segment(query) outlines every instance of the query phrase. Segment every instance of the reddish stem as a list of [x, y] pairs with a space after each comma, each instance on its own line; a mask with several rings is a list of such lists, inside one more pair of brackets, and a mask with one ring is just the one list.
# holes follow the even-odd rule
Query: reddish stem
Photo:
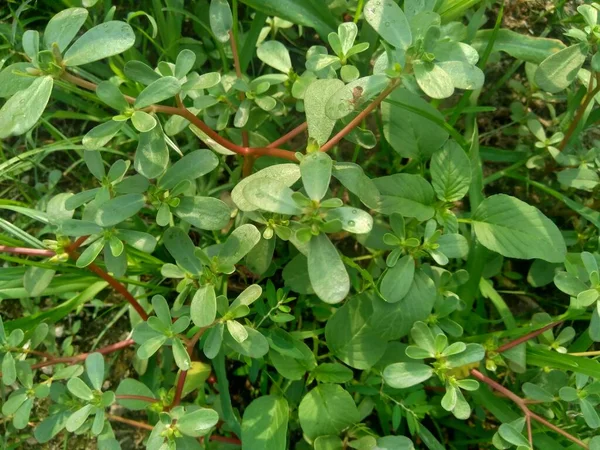
[[471, 375], [475, 378], [491, 387], [493, 389], [499, 392], [511, 400], [522, 410], [526, 417], [526, 421], [532, 419], [552, 430], [556, 432], [585, 449], [589, 448], [584, 442], [560, 428], [534, 413], [527, 407], [525, 400], [515, 394], [508, 389], [488, 377], [476, 369], [471, 369]]
[[362, 120], [378, 106], [399, 84], [399, 80], [393, 80], [388, 87], [377, 96], [374, 101], [370, 104], [332, 138], [319, 149], [323, 152], [326, 152], [332, 149], [336, 145], [349, 133], [362, 122]]
[[506, 351], [527, 341], [538, 336], [548, 330], [553, 328], [562, 323], [562, 321], [558, 321], [547, 325], [539, 329], [529, 333], [519, 338], [505, 344], [497, 348], [495, 352], [501, 353]]
[[77, 250], [88, 238], [89, 237], [87, 234], [86, 236], [82, 236], [75, 240], [71, 245], [67, 247], [67, 252], [73, 252]]
[[[185, 382], [187, 374], [187, 371], [181, 371], [178, 377], [177, 382], [175, 393], [173, 400], [169, 408], [170, 409], [176, 406], [180, 403]], [[192, 355], [194, 347], [200, 338], [209, 327], [204, 327], [199, 329], [189, 341], [187, 345], [187, 351], [190, 356]]]
[[87, 268], [109, 283], [109, 284], [113, 289], [121, 294], [136, 311], [141, 318], [145, 321], [148, 319], [148, 315], [141, 305], [133, 296], [127, 289], [124, 285], [119, 282], [114, 278], [99, 267], [95, 263], [91, 263]]
[[125, 394], [121, 395], [116, 395], [116, 399], [119, 400], [119, 399], [126, 400], [137, 400], [144, 401], [150, 403], [158, 403], [160, 400], [151, 397], [138, 395], [128, 395]]
[[54, 365], [62, 363], [67, 364], [73, 364], [84, 361], [91, 353], [99, 353], [103, 355], [109, 354], [120, 350], [134, 344], [133, 339], [127, 339], [96, 350], [94, 352], [84, 353], [69, 357], [61, 357], [55, 358], [32, 365], [32, 369], [37, 369], [43, 367]]
[[[122, 294], [125, 298], [135, 309], [143, 320], [147, 320], [148, 316], [143, 308], [132, 295], [128, 292], [126, 287], [96, 265], [96, 264], [92, 263], [88, 266], [88, 269], [96, 274], [101, 278], [108, 282], [113, 289]], [[0, 246], [0, 252], [34, 256], [38, 256], [51, 257], [55, 255], [55, 251], [37, 249], [14, 247]], [[80, 245], [84, 237], [80, 237], [72, 246], [65, 248], [65, 250], [73, 260], [78, 258], [78, 253], [70, 248], [76, 244]]]
[[290, 140], [307, 130], [308, 126], [307, 122], [304, 122], [289, 132], [273, 142], [266, 147], [271, 148], [275, 148], [286, 143]]
[[595, 96], [597, 94], [600, 92], [600, 80], [596, 79], [596, 88], [593, 87], [594, 81], [594, 74], [593, 70], [590, 74], [590, 77], [588, 87], [586, 94], [577, 111], [577, 112], [565, 134], [563, 139], [558, 146], [559, 150], [563, 151], [572, 137], [588, 106]]
[[[111, 414], [106, 414], [107, 418], [112, 421], [118, 422], [149, 431], [153, 430], [153, 426], [145, 422], [129, 419]], [[232, 437], [227, 437], [214, 435], [208, 440], [213, 441], [229, 443], [239, 445], [241, 445], [241, 441], [239, 439]], [[198, 439], [202, 442], [204, 441], [204, 437]]]
[[107, 414], [107, 418], [112, 421], [116, 421], [119, 422], [142, 429], [150, 431], [154, 428], [153, 426], [147, 423], [130, 419], [128, 419], [123, 417], [110, 414]]
[[38, 249], [19, 247], [12, 247], [0, 245], [0, 252], [25, 255], [30, 256], [34, 256], [51, 257], [55, 255], [55, 252], [51, 250]]

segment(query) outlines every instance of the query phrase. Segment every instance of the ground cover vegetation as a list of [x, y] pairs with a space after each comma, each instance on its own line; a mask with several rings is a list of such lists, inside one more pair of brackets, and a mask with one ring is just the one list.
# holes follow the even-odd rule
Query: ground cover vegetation
[[0, 7], [0, 420], [2, 449], [26, 448], [318, 450], [503, 449], [600, 449], [600, 269], [599, 236], [600, 4], [580, 1], [408, 0], [65, 0], [4, 2]]

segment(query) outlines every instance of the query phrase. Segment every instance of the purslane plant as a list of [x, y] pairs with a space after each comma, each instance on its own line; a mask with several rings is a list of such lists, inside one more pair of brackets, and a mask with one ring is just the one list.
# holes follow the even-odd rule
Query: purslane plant
[[[578, 350], [600, 340], [600, 284], [597, 228], [583, 244], [530, 203], [503, 193], [485, 194], [477, 126], [462, 100], [447, 113], [439, 105], [460, 89], [478, 95], [484, 84], [483, 68], [492, 51], [504, 51], [538, 66], [530, 73], [541, 97], [584, 83], [582, 104], [562, 130], [546, 131], [538, 117], [520, 116], [522, 135], [533, 134], [530, 156], [516, 167], [539, 168], [550, 159], [567, 168], [557, 174], [561, 186], [592, 191], [597, 187], [598, 152], [572, 140], [592, 111], [598, 89], [597, 4], [580, 6], [583, 23], [566, 34], [579, 43], [567, 47], [547, 38], [534, 39], [529, 54], [522, 49], [529, 38], [481, 29], [485, 4], [462, 22], [453, 20], [457, 2], [375, 0], [351, 2], [355, 20], [341, 23], [334, 10], [314, 2], [247, 1], [256, 22], [242, 34], [237, 1], [212, 0], [202, 24], [204, 45], [227, 64], [207, 71], [206, 56], [192, 46], [161, 57], [156, 65], [144, 62], [130, 21], [116, 20], [118, 9], [102, 15], [99, 4], [66, 9], [51, 17], [42, 33], [31, 29], [20, 32], [13, 62], [0, 72], [0, 137], [8, 141], [32, 134], [52, 100], [63, 101], [65, 91], [89, 98], [107, 119], [86, 130], [76, 151], [92, 180], [77, 192], [60, 192], [34, 208], [6, 203], [6, 209], [42, 224], [24, 231], [3, 220], [2, 229], [14, 236], [0, 251], [27, 257], [19, 282], [28, 297], [75, 294], [58, 306], [13, 320], [0, 320], [0, 347], [6, 443], [30, 425], [37, 443], [48, 443], [60, 433], [93, 436], [101, 449], [122, 448], [111, 422], [134, 426], [149, 432], [144, 444], [149, 450], [209, 448], [227, 444], [248, 449], [412, 449], [417, 439], [430, 449], [444, 448], [431, 426], [432, 418], [467, 420], [487, 407], [498, 419], [491, 442], [498, 448], [534, 448], [534, 423], [549, 433], [540, 438], [597, 450], [600, 363], [569, 348], [583, 321], [586, 330], [576, 341]], [[75, 355], [69, 340], [60, 347], [51, 326], [109, 287], [126, 300], [130, 327], [125, 340]], [[532, 260], [532, 286], [554, 285], [571, 299], [561, 315], [535, 315], [520, 328], [490, 278], [495, 275], [494, 258]], [[297, 31], [294, 23], [317, 30], [321, 40], [298, 54], [276, 32]], [[357, 155], [384, 142], [390, 169], [371, 176], [357, 161]], [[131, 375], [111, 386], [108, 355], [130, 347], [136, 350], [125, 356]], [[556, 191], [541, 186], [598, 228], [597, 213]], [[507, 331], [487, 333], [484, 297], [499, 311]], [[491, 378], [504, 372], [524, 377], [523, 397]], [[91, 283], [59, 289], [72, 273], [95, 273]], [[463, 136], [446, 117], [466, 116]], [[241, 395], [231, 381], [242, 376], [249, 387]], [[282, 148], [306, 134], [300, 151]], [[145, 411], [145, 420], [128, 418], [126, 410]], [[492, 390], [512, 401], [514, 410], [492, 394]], [[11, 278], [14, 267], [5, 266], [0, 274]], [[355, 144], [354, 157], [347, 157], [346, 144]]]

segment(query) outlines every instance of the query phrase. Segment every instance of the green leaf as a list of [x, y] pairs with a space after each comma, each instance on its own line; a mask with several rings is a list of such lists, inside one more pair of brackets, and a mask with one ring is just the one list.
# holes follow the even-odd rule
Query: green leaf
[[518, 446], [524, 446], [528, 448], [530, 447], [528, 441], [518, 429], [513, 425], [509, 423], [502, 423], [498, 429], [498, 433], [503, 439], [512, 444]]
[[178, 419], [177, 424], [178, 429], [184, 434], [189, 436], [198, 437], [206, 435], [217, 423], [219, 419], [218, 413], [212, 409], [206, 408], [199, 408], [190, 412], [186, 412], [183, 416]]
[[101, 153], [97, 151], [89, 151], [85, 150], [84, 153], [84, 160], [87, 167], [94, 177], [100, 181], [101, 181], [106, 174], [104, 163]]
[[266, 64], [287, 75], [292, 68], [290, 56], [287, 47], [282, 43], [278, 41], [265, 41], [257, 48], [257, 57]]
[[135, 35], [131, 27], [126, 23], [119, 21], [109, 21], [94, 27], [81, 36], [67, 51], [64, 56], [64, 64], [68, 67], [79, 66], [105, 58], [119, 54], [127, 50], [135, 44]]
[[469, 247], [467, 239], [463, 236], [459, 234], [444, 234], [438, 238], [437, 243], [440, 247], [436, 250], [440, 252], [448, 258], [462, 258], [468, 256]]
[[333, 168], [332, 175], [342, 183], [346, 189], [358, 196], [362, 203], [371, 208], [376, 208], [379, 201], [379, 192], [373, 181], [367, 176], [359, 165], [352, 163], [336, 163]]
[[88, 404], [71, 414], [66, 423], [66, 427], [67, 431], [72, 433], [81, 427], [88, 418], [91, 413], [94, 407], [92, 404]]
[[38, 63], [39, 43], [39, 32], [35, 30], [28, 30], [23, 33], [22, 38], [22, 43], [23, 49], [25, 53], [33, 63], [36, 67]]
[[320, 436], [314, 440], [314, 450], [343, 450], [344, 448], [342, 440], [337, 436]]
[[432, 279], [421, 269], [416, 269], [413, 282], [407, 295], [399, 303], [388, 303], [374, 294], [362, 294], [366, 297], [363, 301], [370, 301], [373, 309], [369, 319], [379, 334], [383, 339], [390, 340], [398, 339], [408, 334], [415, 322], [427, 320], [432, 311], [433, 305], [437, 296], [436, 286]]
[[47, 49], [52, 49], [52, 44], [56, 43], [60, 51], [63, 52], [75, 37], [85, 22], [88, 16], [88, 11], [84, 8], [69, 8], [59, 12], [50, 19], [45, 29], [43, 39], [45, 45]]
[[10, 396], [4, 403], [2, 406], [2, 414], [7, 416], [9, 415], [13, 415], [28, 398], [28, 395], [24, 389], [19, 389], [19, 390], [12, 392]]
[[258, 11], [262, 12], [270, 16], [274, 16], [301, 25], [313, 28], [323, 37], [327, 36], [331, 32], [335, 30], [336, 25], [336, 20], [325, 3], [320, 0], [306, 0], [299, 2], [296, 0], [242, 0], [243, 3]]
[[141, 132], [134, 160], [134, 167], [137, 172], [149, 179], [158, 178], [166, 169], [169, 162], [169, 153], [162, 128], [160, 126], [156, 126], [148, 132]]
[[580, 43], [575, 45], [571, 46], [551, 55], [541, 62], [535, 73], [534, 82], [542, 89], [551, 93], [556, 93], [565, 89], [576, 79], [577, 73], [585, 61], [589, 48], [586, 43]]
[[204, 344], [203, 350], [206, 357], [210, 359], [214, 359], [218, 354], [221, 348], [223, 337], [224, 325], [221, 321], [208, 330], [206, 340]]
[[449, 368], [455, 368], [465, 366], [482, 360], [485, 356], [485, 350], [482, 345], [473, 343], [468, 343], [464, 351], [460, 353], [448, 356], [447, 360]]
[[167, 76], [158, 79], [146, 87], [138, 96], [134, 104], [134, 107], [140, 109], [159, 103], [176, 95], [180, 92], [181, 86], [177, 78], [171, 76]]
[[153, 355], [164, 345], [168, 338], [163, 335], [158, 335], [147, 340], [139, 347], [136, 353], [139, 358], [143, 360], [150, 358]]
[[591, 192], [600, 184], [600, 178], [595, 170], [584, 167], [579, 167], [577, 168], [568, 168], [558, 172], [557, 177], [558, 181], [563, 185], [570, 188], [579, 189]]
[[416, 61], [413, 66], [415, 77], [419, 86], [425, 94], [435, 99], [444, 99], [450, 97], [454, 92], [454, 87], [452, 79], [447, 72], [438, 65], [430, 62]]
[[25, 289], [31, 297], [37, 297], [43, 293], [53, 279], [56, 272], [55, 270], [42, 268], [41, 267], [31, 266], [26, 270], [23, 280], [23, 284]]
[[229, 335], [236, 341], [241, 344], [248, 338], [248, 334], [244, 326], [238, 322], [234, 320], [227, 320], [226, 324]]
[[248, 184], [256, 180], [274, 179], [288, 187], [293, 185], [301, 176], [298, 164], [288, 163], [270, 166], [241, 180], [234, 188], [231, 194], [232, 199], [238, 208], [243, 211], [253, 211], [259, 209], [259, 207], [251, 203], [245, 198], [244, 191]]
[[325, 234], [320, 234], [311, 238], [308, 249], [308, 265], [310, 282], [315, 292], [320, 299], [327, 303], [333, 304], [341, 302], [348, 294], [350, 287], [350, 283], [348, 274], [336, 248]]
[[215, 321], [217, 309], [216, 296], [213, 285], [209, 284], [199, 288], [193, 296], [190, 307], [190, 313], [192, 320], [196, 326], [202, 327], [206, 327], [210, 325]]
[[478, 239], [485, 247], [502, 255], [508, 257], [523, 259], [532, 259], [537, 258], [552, 262], [563, 262], [566, 254], [566, 246], [563, 238], [559, 230], [554, 223], [545, 216], [536, 208], [508, 195], [498, 194], [487, 198], [479, 206], [472, 217], [475, 233]]
[[125, 64], [124, 71], [125, 75], [130, 79], [138, 82], [146, 86], [151, 84], [160, 78], [160, 74], [159, 74], [147, 65], [140, 61], [135, 60], [129, 61]]
[[259, 242], [261, 235], [257, 228], [251, 224], [244, 224], [235, 229], [228, 237], [226, 241], [221, 248], [218, 255], [219, 264], [226, 267], [235, 265]]
[[361, 295], [353, 297], [340, 308], [335, 313], [327, 322], [325, 329], [325, 335], [328, 348], [335, 356], [348, 365], [354, 368], [364, 370], [371, 368], [384, 354], [386, 347], [386, 340], [382, 338], [378, 329], [378, 325], [371, 320], [374, 311], [371, 299]]
[[0, 98], [7, 98], [18, 92], [28, 88], [37, 78], [26, 74], [27, 69], [33, 68], [32, 64], [28, 62], [22, 62], [18, 63], [12, 64], [3, 69], [0, 73]]
[[63, 430], [70, 413], [67, 411], [63, 411], [52, 415], [42, 421], [34, 430], [34, 435], [38, 443], [45, 443], [49, 441], [61, 431]]
[[187, 371], [191, 366], [191, 359], [186, 349], [180, 339], [176, 338], [172, 340], [172, 348], [174, 359], [176, 364], [180, 370]]
[[224, 339], [225, 343], [234, 351], [251, 358], [260, 358], [268, 353], [269, 349], [269, 344], [266, 338], [261, 333], [254, 329], [247, 326], [244, 326], [248, 336], [241, 344], [228, 334], [225, 334]]
[[[377, 439], [377, 446], [374, 450], [415, 450], [414, 444], [412, 442], [409, 438], [402, 436], [385, 436]], [[429, 450], [437, 450], [433, 447], [428, 445]], [[424, 429], [420, 426], [420, 430]]]
[[209, 230], [218, 230], [226, 226], [230, 218], [230, 209], [224, 202], [218, 199], [210, 197], [197, 197], [183, 197], [178, 207], [173, 210], [174, 214], [183, 220], [191, 224], [200, 229]]
[[600, 427], [600, 416], [599, 416], [596, 408], [592, 402], [586, 398], [579, 400], [579, 404], [584, 417], [585, 421], [589, 428], [595, 429]]
[[4, 104], [0, 110], [0, 140], [12, 135], [20, 135], [30, 130], [38, 121], [45, 109], [51, 94], [53, 85], [53, 79], [49, 76], [43, 76], [35, 79], [31, 85], [25, 89], [16, 93]]
[[186, 76], [194, 66], [196, 59], [196, 54], [192, 51], [188, 49], [184, 49], [179, 52], [176, 60], [175, 69], [175, 77], [180, 79]]
[[2, 380], [5, 385], [10, 385], [15, 382], [17, 377], [16, 368], [15, 362], [12, 353], [8, 352], [4, 354], [2, 361]]
[[103, 147], [125, 126], [125, 122], [110, 120], [107, 121], [93, 128], [83, 137], [82, 144], [86, 150], [96, 150]]
[[483, 86], [485, 77], [483, 71], [473, 64], [462, 61], [444, 61], [436, 63], [450, 78], [455, 88], [471, 90], [479, 89]]
[[97, 210], [94, 219], [95, 223], [103, 227], [111, 227], [116, 225], [137, 214], [144, 205], [145, 201], [144, 196], [140, 194], [126, 194], [107, 201], [100, 206]]
[[399, 173], [394, 175], [378, 178], [373, 180], [380, 193], [380, 202], [377, 209], [382, 213], [388, 215], [396, 213], [406, 217], [414, 217], [421, 222], [432, 218], [435, 212], [433, 205], [434, 201], [434, 192], [432, 186], [421, 176], [410, 174]]
[[412, 41], [411, 29], [407, 19], [401, 8], [393, 0], [369, 0], [364, 8], [364, 16], [367, 21], [383, 39], [395, 47], [401, 49], [406, 49], [411, 45]]
[[438, 198], [447, 202], [454, 202], [464, 197], [468, 191], [471, 181], [471, 167], [469, 159], [463, 149], [455, 141], [448, 141], [444, 148], [433, 155], [430, 168], [433, 188]]
[[62, 233], [68, 236], [81, 236], [100, 233], [102, 232], [102, 227], [92, 222], [85, 221], [74, 219], [66, 219], [61, 222], [60, 228], [62, 231]]
[[209, 150], [204, 149], [192, 151], [178, 161], [173, 164], [160, 179], [157, 184], [160, 189], [171, 189], [182, 180], [194, 180], [214, 170], [219, 165], [219, 160], [214, 153]]
[[300, 403], [298, 412], [301, 427], [303, 431], [309, 438], [313, 439], [319, 436], [328, 435], [336, 435], [346, 428], [360, 420], [359, 412], [350, 394], [339, 385], [323, 384], [316, 387], [306, 394]]
[[164, 244], [168, 251], [182, 268], [194, 275], [198, 275], [202, 273], [202, 264], [200, 260], [195, 254], [195, 248], [193, 243], [188, 234], [178, 227], [171, 227], [164, 233], [163, 238]]
[[356, 208], [343, 206], [345, 207], [341, 207], [332, 209], [327, 213], [326, 219], [329, 220], [339, 219], [342, 223], [342, 227], [344, 230], [352, 233], [361, 234], [369, 233], [372, 229], [373, 225], [373, 217], [368, 213], [362, 210]]
[[[405, 89], [396, 89], [382, 104], [383, 133], [386, 139], [397, 153], [404, 157], [417, 159], [423, 161], [427, 160], [437, 149], [441, 148], [448, 138], [449, 133], [427, 117], [438, 119], [442, 122], [445, 120], [441, 113], [421, 97]], [[409, 105], [411, 109], [407, 110], [400, 105]]]
[[403, 389], [413, 386], [429, 379], [433, 374], [433, 369], [428, 365], [420, 363], [402, 363], [395, 363], [387, 366], [383, 372], [383, 377], [386, 383], [393, 388]]
[[306, 118], [308, 125], [308, 132], [310, 137], [316, 140], [319, 145], [323, 145], [329, 138], [334, 127], [336, 120], [328, 118], [325, 112], [325, 108], [328, 101], [333, 94], [344, 86], [343, 81], [336, 79], [326, 79], [322, 80], [317, 80], [310, 84], [306, 90], [304, 97], [304, 102]]
[[233, 26], [233, 19], [231, 10], [227, 0], [211, 0], [209, 11], [209, 18], [211, 30], [219, 41], [223, 43], [228, 42], [229, 38], [230, 38], [229, 33]]
[[328, 99], [325, 110], [327, 117], [333, 120], [341, 119], [359, 109], [371, 99], [383, 91], [389, 84], [389, 80], [387, 76], [383, 74], [376, 74], [356, 79], [335, 92]]
[[292, 198], [293, 191], [282, 182], [276, 179], [261, 177], [252, 180], [244, 184], [243, 193], [244, 199], [255, 208], [280, 214], [293, 215], [301, 214], [302, 210]]
[[319, 381], [323, 383], [343, 383], [351, 381], [353, 378], [353, 373], [351, 369], [338, 363], [323, 363], [318, 366], [314, 371], [315, 378]]
[[559, 39], [552, 39], [518, 33], [508, 29], [485, 29], [477, 31], [471, 45], [483, 53], [489, 42], [492, 38], [494, 39], [492, 51], [502, 51], [517, 59], [538, 65], [548, 57], [564, 49], [565, 45]]
[[155, 128], [157, 124], [157, 120], [151, 115], [143, 111], [135, 111], [131, 117], [131, 121], [136, 130], [143, 133], [148, 132]]
[[96, 93], [99, 98], [106, 104], [111, 107], [120, 112], [124, 111], [128, 108], [128, 104], [124, 96], [121, 92], [118, 86], [113, 83], [109, 81], [102, 81], [96, 88]]
[[262, 292], [261, 286], [257, 284], [254, 284], [247, 287], [230, 305], [230, 309], [234, 309], [238, 306], [243, 305], [249, 306], [255, 302], [261, 296]]
[[401, 301], [408, 293], [411, 287], [414, 278], [415, 268], [415, 261], [410, 255], [406, 255], [399, 260], [393, 267], [388, 269], [382, 277], [381, 282], [380, 291], [383, 299], [391, 303], [395, 303]]
[[78, 398], [87, 401], [93, 400], [94, 396], [93, 392], [85, 382], [80, 378], [72, 378], [68, 380], [67, 385], [69, 392]]
[[86, 372], [89, 379], [94, 389], [101, 390], [104, 379], [104, 360], [103, 356], [99, 353], [92, 353], [86, 358], [85, 362]]
[[283, 450], [287, 449], [287, 434], [289, 411], [288, 402], [283, 398], [270, 395], [265, 395], [253, 400], [247, 407], [244, 412], [242, 423], [242, 432], [241, 439], [243, 443], [243, 449], [252, 450], [256, 449]]
[[83, 251], [79, 257], [76, 262], [76, 266], [80, 268], [86, 267], [92, 263], [98, 256], [103, 249], [106, 242], [102, 239], [98, 239], [93, 242]]
[[318, 202], [323, 199], [328, 190], [331, 177], [332, 167], [333, 163], [330, 157], [326, 153], [320, 152], [314, 152], [304, 157], [300, 164], [300, 170], [304, 187], [310, 199]]
[[156, 398], [154, 393], [151, 389], [141, 382], [137, 380], [129, 378], [126, 378], [121, 381], [115, 392], [117, 397], [117, 402], [124, 407], [131, 410], [142, 410], [151, 405], [151, 403], [142, 400], [128, 399], [121, 399], [117, 396], [123, 395], [133, 395]]

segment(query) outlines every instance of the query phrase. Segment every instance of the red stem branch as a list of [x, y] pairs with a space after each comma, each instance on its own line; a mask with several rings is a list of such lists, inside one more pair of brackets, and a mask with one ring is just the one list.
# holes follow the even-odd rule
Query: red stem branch
[[527, 341], [534, 338], [548, 330], [553, 328], [562, 323], [562, 321], [558, 321], [547, 325], [539, 329], [529, 333], [519, 338], [505, 344], [497, 348], [495, 352], [501, 353], [506, 351]]
[[137, 400], [144, 401], [148, 403], [158, 403], [160, 400], [151, 397], [138, 395], [128, 395], [125, 394], [121, 395], [116, 395], [116, 399], [119, 400], [119, 399], [126, 400]]
[[107, 418], [112, 421], [114, 421], [122, 423], [138, 428], [150, 431], [155, 427], [147, 423], [130, 419], [125, 418], [123, 417], [110, 414], [107, 414]]
[[596, 86], [594, 89], [594, 73], [592, 70], [590, 77], [587, 91], [577, 111], [577, 112], [558, 147], [559, 150], [564, 150], [577, 128], [579, 123], [593, 98], [600, 92], [600, 80], [596, 77]]
[[307, 130], [308, 126], [307, 122], [304, 122], [289, 132], [273, 142], [266, 147], [271, 148], [275, 148], [286, 143], [290, 140]]
[[[131, 294], [124, 285], [120, 283], [114, 278], [95, 264], [93, 263], [88, 266], [89, 270], [93, 272], [101, 278], [108, 282], [111, 287], [122, 295], [133, 307], [144, 321], [148, 319], [148, 315], [143, 308]], [[33, 256], [51, 257], [55, 255], [55, 252], [51, 250], [46, 250], [26, 248], [16, 247], [0, 246], [0, 252]], [[77, 259], [79, 255], [74, 249], [79, 247], [88, 236], [82, 236], [73, 244], [64, 249], [73, 260]]]
[[19, 247], [12, 247], [0, 245], [0, 252], [7, 253], [24, 255], [31, 256], [51, 257], [55, 255], [55, 252], [51, 250], [38, 249]]
[[69, 357], [60, 357], [54, 358], [32, 365], [32, 369], [37, 369], [43, 367], [59, 364], [73, 364], [84, 361], [91, 353], [99, 353], [103, 355], [109, 354], [120, 350], [134, 344], [133, 339], [127, 339], [96, 350], [93, 352], [83, 353]]
[[399, 80], [393, 80], [388, 87], [377, 96], [373, 102], [372, 102], [341, 130], [337, 134], [321, 147], [321, 152], [326, 152], [332, 149], [338, 143], [349, 133], [362, 122], [365, 117], [369, 114], [399, 85]]
[[[177, 383], [174, 397], [172, 402], [169, 408], [170, 409], [176, 406], [180, 403], [185, 382], [187, 374], [187, 371], [181, 371], [177, 379]], [[187, 351], [190, 356], [192, 355], [194, 347], [200, 338], [209, 327], [204, 327], [199, 329], [189, 341], [187, 345]]]
[[[584, 442], [531, 411], [526, 404], [525, 400], [515, 394], [508, 389], [488, 377], [476, 369], [472, 369], [471, 374], [473, 377], [486, 384], [514, 402], [524, 413], [527, 421], [534, 420], [552, 430], [585, 449], [589, 448]], [[530, 423], [528, 426], [528, 433], [530, 428]]]

